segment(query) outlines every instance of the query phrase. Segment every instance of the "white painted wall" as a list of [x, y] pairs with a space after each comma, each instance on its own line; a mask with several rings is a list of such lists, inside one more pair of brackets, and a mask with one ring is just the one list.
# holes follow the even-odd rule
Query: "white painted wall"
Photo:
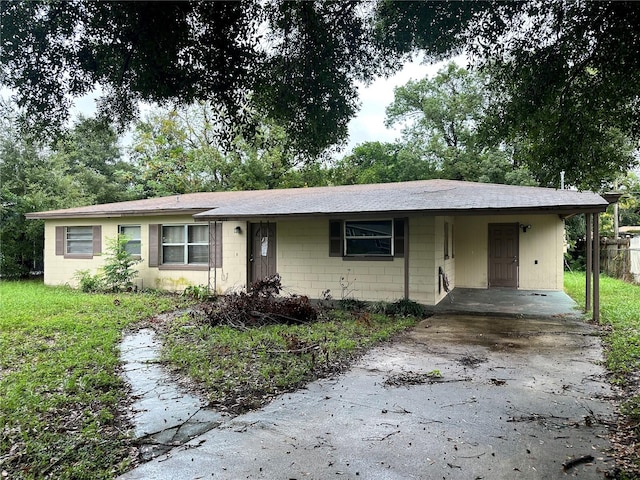
[[507, 215], [503, 216], [457, 216], [455, 222], [456, 262], [456, 286], [466, 288], [488, 288], [488, 223], [518, 223], [533, 226], [525, 233], [519, 230], [519, 288], [525, 290], [563, 290], [563, 248], [564, 222], [556, 215]]

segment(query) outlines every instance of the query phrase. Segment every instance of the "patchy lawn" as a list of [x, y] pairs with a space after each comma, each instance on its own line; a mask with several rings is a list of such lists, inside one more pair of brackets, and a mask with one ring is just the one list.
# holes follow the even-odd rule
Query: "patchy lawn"
[[[627, 471], [629, 476], [624, 478], [640, 478], [640, 286], [603, 276], [600, 281], [601, 324], [604, 328], [604, 337], [606, 364], [612, 375], [612, 382], [622, 390], [625, 399], [621, 409], [622, 416], [614, 437], [614, 444], [622, 458], [623, 470]], [[565, 291], [580, 304], [584, 305], [585, 293], [585, 274], [579, 272], [571, 273], [565, 272]]]
[[132, 467], [138, 460], [126, 412], [130, 403], [127, 386], [120, 376], [119, 342], [125, 329], [151, 325], [162, 333], [165, 339], [165, 357], [170, 367], [180, 372], [207, 395], [213, 406], [232, 412], [245, 411], [262, 405], [278, 393], [292, 390], [316, 378], [342, 371], [367, 348], [414, 324], [414, 317], [395, 317], [361, 311], [353, 314], [337, 310], [323, 310], [316, 321], [297, 325], [266, 325], [240, 329], [221, 325], [213, 326], [191, 315], [172, 315], [170, 321], [144, 322], [160, 313], [180, 309], [195, 303], [183, 297], [149, 293], [127, 294], [89, 294], [62, 287], [47, 287], [39, 282], [0, 282], [0, 432], [0, 474], [11, 479], [111, 479]]
[[317, 321], [298, 325], [269, 325], [239, 329], [228, 326], [211, 326], [197, 317], [186, 315], [165, 326], [163, 358], [177, 371], [195, 383], [195, 387], [206, 396], [214, 408], [233, 413], [240, 413], [262, 406], [277, 394], [293, 390], [313, 380], [344, 371], [366, 349], [416, 324], [415, 317], [390, 317], [378, 314], [362, 313], [349, 313], [339, 310], [325, 310]]
[[119, 375], [119, 343], [123, 330], [136, 322], [163, 311], [172, 310], [185, 303], [185, 298], [150, 294], [87, 294], [67, 288], [46, 287], [40, 282], [2, 282], [0, 286], [0, 410], [0, 469], [2, 477], [32, 479], [48, 477], [62, 479], [96, 479], [111, 478], [126, 470], [135, 457], [130, 448], [127, 422], [121, 415], [127, 403], [127, 387]]

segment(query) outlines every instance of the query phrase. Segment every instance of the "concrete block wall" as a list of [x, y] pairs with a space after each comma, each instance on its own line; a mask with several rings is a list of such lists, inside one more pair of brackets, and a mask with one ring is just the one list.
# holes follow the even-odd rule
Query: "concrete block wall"
[[455, 269], [457, 286], [467, 288], [488, 288], [488, 223], [516, 223], [532, 226], [526, 233], [519, 229], [519, 288], [526, 290], [563, 290], [563, 257], [564, 222], [555, 214], [545, 215], [467, 216], [456, 217], [455, 243], [456, 260]]
[[[404, 297], [404, 259], [396, 258], [389, 260], [345, 260], [340, 257], [329, 257], [329, 219], [312, 219], [310, 220], [291, 220], [277, 222], [277, 269], [282, 278], [283, 286], [291, 293], [307, 295], [312, 298], [321, 298], [323, 292], [329, 289], [333, 298], [340, 299], [343, 295], [361, 300], [378, 301], [393, 301]], [[343, 291], [341, 284], [341, 278], [348, 287]]]

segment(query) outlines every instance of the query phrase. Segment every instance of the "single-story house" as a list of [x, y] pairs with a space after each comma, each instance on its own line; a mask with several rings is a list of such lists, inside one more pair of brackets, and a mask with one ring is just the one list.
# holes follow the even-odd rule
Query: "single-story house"
[[129, 236], [128, 250], [143, 260], [137, 266], [139, 287], [181, 290], [190, 285], [204, 285], [218, 292], [247, 288], [252, 282], [278, 272], [287, 291], [319, 299], [327, 289], [335, 299], [345, 295], [370, 301], [407, 298], [432, 306], [446, 297], [445, 286], [486, 289], [495, 287], [531, 290], [563, 290], [564, 218], [581, 213], [595, 219], [609, 204], [602, 196], [591, 192], [443, 180], [429, 180], [396, 183], [270, 190], [196, 193], [27, 214], [28, 218], [45, 220], [45, 284], [74, 284], [74, 274], [81, 270], [97, 271], [103, 263], [105, 242], [121, 233]]

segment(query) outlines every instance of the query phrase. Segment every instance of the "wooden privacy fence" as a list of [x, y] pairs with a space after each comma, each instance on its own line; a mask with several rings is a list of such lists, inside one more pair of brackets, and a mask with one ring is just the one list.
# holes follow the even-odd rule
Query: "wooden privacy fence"
[[635, 278], [631, 271], [631, 243], [629, 238], [617, 239], [602, 238], [600, 252], [600, 266], [601, 272], [611, 277], [618, 278], [628, 282], [634, 282]]

